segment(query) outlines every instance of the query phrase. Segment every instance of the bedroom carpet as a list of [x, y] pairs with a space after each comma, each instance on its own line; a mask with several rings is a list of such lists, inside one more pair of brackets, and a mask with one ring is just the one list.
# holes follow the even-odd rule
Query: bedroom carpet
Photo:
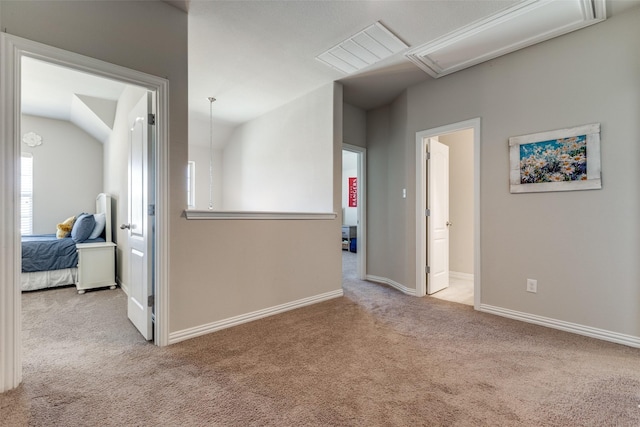
[[476, 312], [468, 306], [435, 299], [408, 297], [390, 288], [357, 280], [355, 274], [346, 272], [344, 280], [345, 296], [162, 348], [145, 343], [126, 319], [126, 297], [120, 289], [92, 291], [78, 296], [72, 287], [25, 294], [23, 300], [24, 334], [24, 382], [18, 389], [0, 395], [0, 426], [590, 426], [640, 426], [640, 350]]

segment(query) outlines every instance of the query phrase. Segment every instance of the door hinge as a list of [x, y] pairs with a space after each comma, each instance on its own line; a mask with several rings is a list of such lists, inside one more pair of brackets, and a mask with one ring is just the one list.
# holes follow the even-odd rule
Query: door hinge
[[149, 295], [148, 298], [148, 303], [147, 301], [148, 307], [153, 307], [155, 302], [155, 300], [154, 295]]
[[427, 265], [425, 270], [426, 274], [429, 274], [430, 272], [430, 267], [428, 266]]
[[426, 160], [430, 160], [431, 156], [431, 153], [430, 152], [426, 152], [426, 155], [425, 156]]
[[148, 204], [148, 215], [151, 216], [155, 216], [155, 206], [154, 204], [150, 204], [149, 206]]
[[430, 209], [426, 209], [425, 212], [425, 216], [429, 217], [430, 215]]
[[148, 124], [151, 125], [155, 125], [156, 123], [156, 118], [155, 114], [151, 113], [149, 113], [148, 116]]

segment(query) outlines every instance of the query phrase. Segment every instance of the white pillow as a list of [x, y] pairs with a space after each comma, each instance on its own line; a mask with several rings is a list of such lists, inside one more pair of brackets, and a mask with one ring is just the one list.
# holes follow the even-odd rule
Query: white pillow
[[89, 239], [95, 239], [99, 237], [102, 233], [105, 227], [106, 221], [106, 217], [104, 213], [98, 213], [100, 214], [95, 214], [93, 215], [95, 220], [95, 225], [93, 230], [88, 238]]

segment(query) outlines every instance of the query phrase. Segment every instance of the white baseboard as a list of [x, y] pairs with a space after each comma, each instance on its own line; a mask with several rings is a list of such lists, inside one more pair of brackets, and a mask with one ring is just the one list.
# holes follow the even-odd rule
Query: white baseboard
[[455, 279], [457, 279], [469, 281], [474, 281], [474, 274], [470, 273], [466, 273], [450, 271], [449, 273], [449, 277]]
[[366, 280], [374, 282], [386, 284], [408, 295], [416, 296], [416, 290], [407, 287], [399, 283], [387, 278], [371, 275], [367, 275]]
[[116, 278], [116, 282], [119, 286], [125, 293], [128, 297], [129, 295], [129, 287], [124, 283], [119, 279], [121, 278]]
[[169, 336], [169, 344], [173, 344], [185, 340], [242, 324], [302, 307], [331, 299], [343, 296], [343, 289], [329, 292], [322, 294], [309, 297], [272, 307], [237, 316], [206, 324], [170, 333]]
[[640, 348], [640, 337], [633, 336], [573, 323], [531, 314], [502, 308], [484, 304], [481, 304], [479, 311], [547, 327], [586, 336], [637, 348]]

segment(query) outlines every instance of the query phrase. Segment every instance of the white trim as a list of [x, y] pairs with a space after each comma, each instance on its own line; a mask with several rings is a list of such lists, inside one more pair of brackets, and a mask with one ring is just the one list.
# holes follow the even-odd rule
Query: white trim
[[0, 147], [0, 202], [4, 208], [0, 210], [0, 346], [0, 393], [17, 387], [22, 380], [21, 298], [20, 281], [21, 261], [20, 257], [19, 214], [19, 181], [17, 177], [20, 172], [19, 158], [20, 154], [19, 138], [20, 128], [20, 117], [14, 105], [20, 98], [20, 85], [14, 84], [15, 78], [20, 72], [19, 63], [15, 59], [14, 50], [6, 33], [0, 33], [0, 130], [1, 134]]
[[470, 281], [474, 281], [474, 274], [451, 271], [449, 273], [449, 277], [452, 279], [456, 279]]
[[185, 210], [184, 212], [186, 219], [191, 220], [278, 220], [333, 220], [337, 218], [337, 213], [315, 213], [293, 212], [271, 212], [249, 211], [224, 211], [202, 210]]
[[400, 291], [405, 294], [412, 296], [416, 296], [417, 294], [415, 289], [409, 288], [399, 283], [387, 278], [371, 275], [367, 275], [366, 280], [368, 281], [385, 284], [390, 286]]
[[478, 310], [481, 303], [481, 247], [480, 240], [481, 232], [480, 213], [481, 209], [480, 190], [480, 150], [481, 118], [475, 118], [468, 120], [422, 131], [416, 132], [416, 248], [416, 296], [422, 297], [426, 295], [426, 287], [427, 275], [425, 267], [427, 263], [426, 243], [427, 229], [427, 223], [425, 213], [427, 207], [426, 188], [426, 173], [425, 156], [427, 140], [432, 137], [472, 128], [474, 132], [474, 251], [474, 308]]
[[361, 147], [345, 143], [343, 143], [343, 150], [358, 154], [357, 166], [358, 182], [358, 205], [359, 203], [358, 214], [357, 241], [357, 262], [358, 276], [360, 280], [365, 280], [367, 269], [366, 261], [367, 235], [367, 214], [366, 210], [367, 202], [366, 198], [367, 178], [367, 152], [366, 148]]
[[21, 57], [30, 57], [76, 70], [143, 87], [157, 94], [157, 108], [156, 187], [156, 259], [162, 262], [155, 262], [156, 292], [156, 306], [155, 343], [160, 346], [168, 344], [169, 319], [168, 300], [169, 288], [168, 237], [169, 199], [168, 154], [169, 132], [169, 85], [168, 80], [5, 33], [0, 33], [0, 108], [2, 140], [0, 144], [0, 167], [3, 171], [0, 180], [0, 200], [2, 205], [13, 209], [1, 209], [0, 214], [0, 267], [0, 345], [3, 350], [0, 354], [0, 392], [17, 387], [21, 380], [22, 365], [21, 354], [21, 295], [19, 287], [20, 281], [20, 242], [18, 233], [18, 182], [15, 178], [19, 170], [20, 109]]
[[169, 344], [173, 344], [182, 341], [204, 335], [224, 329], [236, 326], [266, 317], [271, 316], [295, 309], [343, 296], [343, 289], [337, 290], [294, 301], [276, 306], [240, 315], [214, 322], [178, 331], [172, 332], [169, 338]]
[[128, 298], [130, 294], [129, 291], [129, 286], [122, 282], [120, 278], [117, 277], [116, 279], [116, 283], [124, 292], [127, 296]]
[[195, 161], [187, 161], [187, 179], [188, 183], [187, 190], [187, 204], [189, 210], [195, 207], [195, 174], [196, 165]]
[[[560, 2], [552, 0], [525, 0], [480, 20], [474, 22], [426, 43], [412, 48], [405, 53], [405, 57], [434, 78], [438, 78], [544, 41], [606, 20], [606, 0], [577, 0]], [[532, 26], [531, 21], [546, 14], [553, 15], [557, 19]], [[495, 37], [499, 34], [504, 44], [499, 46], [484, 42]], [[577, 6], [578, 13], [557, 9], [558, 3], [570, 8]], [[456, 55], [451, 52], [467, 51], [469, 55]], [[458, 59], [451, 62], [451, 58]], [[562, 20], [559, 24], [558, 17]]]
[[640, 337], [633, 336], [610, 331], [574, 323], [531, 314], [498, 307], [485, 304], [481, 304], [479, 311], [508, 318], [564, 331], [616, 343], [636, 348], [640, 348]]

